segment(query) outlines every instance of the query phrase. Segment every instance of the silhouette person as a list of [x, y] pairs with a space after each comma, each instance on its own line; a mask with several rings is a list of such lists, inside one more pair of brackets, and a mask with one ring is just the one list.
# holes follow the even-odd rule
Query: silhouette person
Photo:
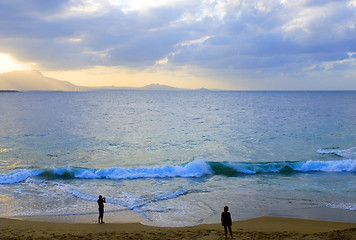
[[103, 218], [104, 214], [104, 210], [105, 196], [103, 199], [102, 195], [99, 195], [99, 199], [97, 201], [99, 209], [98, 207], [99, 214], [98, 221], [99, 225], [100, 223], [104, 223]]
[[229, 210], [228, 206], [225, 206], [224, 208], [224, 212], [221, 213], [221, 221], [223, 228], [224, 226], [225, 236], [226, 240], [227, 238], [227, 229], [228, 227], [231, 237], [232, 238], [233, 238], [232, 229], [231, 231], [232, 221], [230, 212], [227, 211]]

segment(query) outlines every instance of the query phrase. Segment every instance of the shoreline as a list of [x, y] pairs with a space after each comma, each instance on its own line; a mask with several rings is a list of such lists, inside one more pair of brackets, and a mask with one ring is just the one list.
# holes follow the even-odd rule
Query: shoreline
[[[189, 227], [157, 227], [145, 225], [138, 223], [107, 223], [103, 224], [91, 223], [60, 223], [0, 218], [0, 239], [104, 239], [202, 239], [206, 240], [215, 239], [224, 239], [223, 227], [219, 224], [205, 224]], [[269, 216], [240, 221], [234, 221], [232, 228], [235, 239], [323, 239], [356, 239], [356, 223], [348, 223], [321, 221], [303, 219]]]
[[[81, 224], [85, 224], [98, 223], [98, 213], [97, 212], [93, 213], [73, 214], [53, 215], [33, 216], [18, 216], [8, 218], [10, 219], [15, 219], [27, 221], [33, 221], [55, 223], [64, 223]], [[141, 217], [139, 213], [129, 210], [119, 210], [117, 211], [108, 211], [104, 213], [104, 222], [108, 223], [119, 224], [138, 223], [142, 223], [148, 226], [148, 221]]]
[[[325, 207], [313, 207], [309, 208], [302, 208], [290, 210], [273, 210], [263, 215], [257, 215], [246, 218], [237, 218], [240, 216], [232, 216], [234, 221], [239, 222], [254, 219], [261, 217], [272, 217], [291, 218], [308, 220], [332, 222], [349, 223], [356, 223], [356, 211]], [[22, 216], [0, 217], [0, 218], [11, 219], [15, 219], [29, 221], [35, 221], [57, 223], [72, 223], [83, 224], [98, 223], [98, 212], [93, 212], [91, 213], [66, 214], [52, 215]], [[144, 225], [155, 227], [167, 227], [165, 226], [161, 226], [157, 223], [148, 220], [144, 218], [137, 212], [127, 209], [122, 209], [118, 210], [109, 210], [104, 213], [104, 221], [107, 223], [121, 224], [132, 223], [140, 223]], [[219, 224], [219, 215], [214, 222], [211, 218], [199, 224]], [[171, 227], [192, 227], [197, 225], [176, 226], [168, 226]]]
[[356, 211], [343, 209], [324, 207], [315, 207], [311, 208], [304, 208], [289, 210], [278, 210], [272, 211], [265, 216], [273, 216], [278, 217], [293, 218], [310, 220], [337, 222], [352, 223], [356, 223]]

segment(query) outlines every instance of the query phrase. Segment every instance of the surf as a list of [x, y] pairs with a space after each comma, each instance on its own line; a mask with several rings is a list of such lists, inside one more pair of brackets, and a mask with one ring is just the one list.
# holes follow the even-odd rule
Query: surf
[[304, 172], [356, 172], [356, 159], [325, 161], [315, 161], [313, 160], [305, 161], [263, 162], [256, 163], [244, 162], [210, 162], [199, 159], [184, 164], [178, 165], [150, 166], [146, 166], [135, 168], [125, 168], [119, 167], [102, 169], [73, 167], [57, 168], [35, 169], [18, 169], [8, 174], [0, 174], [0, 184], [12, 184], [22, 182], [29, 178], [34, 177], [45, 180], [90, 179], [101, 179], [124, 180], [143, 178], [174, 178], [178, 177], [189, 178], [197, 178], [212, 175], [221, 175], [229, 177], [236, 177], [240, 175], [267, 174], [280, 174]]

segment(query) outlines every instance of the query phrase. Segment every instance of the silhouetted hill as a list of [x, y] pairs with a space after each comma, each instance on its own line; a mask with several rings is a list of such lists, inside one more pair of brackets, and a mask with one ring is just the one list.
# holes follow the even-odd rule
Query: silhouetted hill
[[135, 90], [154, 91], [209, 91], [209, 89], [204, 88], [196, 89], [178, 88], [167, 85], [155, 84], [151, 84], [143, 87], [118, 87], [114, 86], [100, 87], [89, 87], [93, 90]]
[[87, 88], [80, 87], [70, 83], [66, 81], [62, 81], [52, 78], [48, 78], [43, 75], [38, 71], [33, 70], [29, 71], [16, 71], [4, 73], [0, 74], [0, 90], [5, 90], [28, 91], [72, 91], [87, 90]]
[[158, 91], [156, 90], [171, 91], [184, 90], [186, 89], [177, 88], [166, 85], [155, 84], [151, 84], [146, 86], [140, 89], [145, 90], [154, 90]]
[[198, 89], [194, 89], [178, 88], [166, 85], [156, 84], [152, 84], [142, 87], [118, 87], [112, 86], [104, 87], [86, 87], [78, 86], [66, 81], [62, 81], [44, 76], [41, 72], [34, 70], [28, 71], [16, 71], [4, 73], [0, 74], [0, 91], [66, 91], [80, 91], [103, 90], [133, 90], [156, 91], [207, 91], [209, 90], [204, 88]]

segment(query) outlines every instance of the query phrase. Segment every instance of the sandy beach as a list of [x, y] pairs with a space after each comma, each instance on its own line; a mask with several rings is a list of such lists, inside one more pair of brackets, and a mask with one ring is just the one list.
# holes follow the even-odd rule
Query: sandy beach
[[[147, 226], [140, 223], [107, 223], [103, 224], [91, 223], [60, 223], [11, 219], [6, 219], [2, 218], [0, 221], [0, 239], [202, 239], [206, 240], [213, 239], [224, 239], [223, 227], [219, 224], [209, 224], [190, 227], [168, 228]], [[233, 227], [234, 239], [306, 239], [310, 240], [319, 239], [356, 239], [356, 223], [348, 223], [308, 220], [302, 219], [268, 216], [242, 221], [237, 221], [233, 223]]]

